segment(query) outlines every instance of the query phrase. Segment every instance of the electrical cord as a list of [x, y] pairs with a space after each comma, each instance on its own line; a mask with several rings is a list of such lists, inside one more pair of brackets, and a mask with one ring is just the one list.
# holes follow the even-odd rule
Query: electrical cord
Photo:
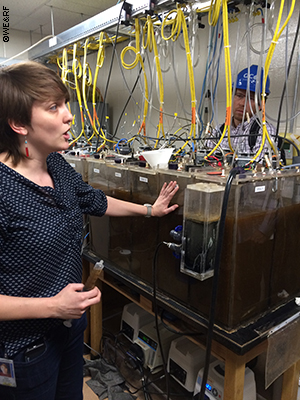
[[[150, 52], [154, 51], [154, 56], [159, 88], [159, 101], [160, 105], [159, 120], [157, 134], [157, 139], [159, 139], [161, 132], [163, 137], [165, 137], [163, 122], [163, 117], [164, 95], [164, 91], [162, 74], [159, 57], [156, 40], [155, 39], [155, 35], [153, 23], [152, 19], [150, 15], [148, 15], [147, 20], [143, 28], [143, 37], [142, 35], [143, 43], [143, 48], [146, 49], [148, 48]], [[156, 148], [158, 142], [156, 141], [154, 148]]]
[[[145, 71], [143, 67], [145, 60], [145, 55], [142, 59], [141, 67], [135, 82], [132, 91], [129, 87], [125, 78], [123, 68], [121, 68], [120, 69], [126, 86], [129, 92], [129, 96], [123, 109], [120, 115], [118, 122], [116, 126], [115, 131], [112, 137], [114, 138], [116, 136], [118, 127], [119, 127], [120, 121], [130, 100], [132, 99], [135, 103], [137, 106], [137, 102], [133, 97], [133, 93], [136, 87], [136, 85], [140, 83], [140, 77], [142, 70], [144, 74], [144, 79], [146, 79]], [[145, 133], [146, 129], [145, 130], [146, 126], [143, 122], [142, 125], [143, 125], [140, 129], [137, 135], [135, 135], [132, 139], [138, 138], [142, 128], [144, 129], [143, 141], [142, 145], [146, 145], [145, 144], [147, 137]], [[122, 64], [125, 69], [132, 69], [128, 67], [137, 64], [125, 64], [123, 60], [123, 62], [119, 61], [119, 65], [120, 67], [122, 66]], [[146, 94], [143, 94], [144, 102], [145, 106], [147, 105], [148, 108], [148, 106], [149, 100]], [[146, 54], [148, 63], [149, 63], [149, 59], [147, 53]], [[153, 128], [156, 129], [156, 127], [150, 122], [150, 124], [153, 125]], [[163, 114], [166, 115], [171, 115], [164, 112]], [[150, 83], [150, 88], [152, 85], [152, 83]], [[156, 109], [153, 105], [152, 108]], [[130, 44], [128, 47], [132, 47]], [[148, 86], [147, 82], [145, 86]], [[144, 108], [144, 114], [145, 112], [145, 107]], [[119, 60], [118, 56], [117, 59]], [[158, 108], [157, 111], [159, 111]], [[131, 139], [128, 140], [131, 141]]]
[[[221, 37], [219, 49], [219, 55], [216, 62], [214, 58], [213, 61], [213, 70], [212, 75], [216, 70], [216, 75], [214, 88], [212, 87], [213, 83], [213, 79], [210, 79], [210, 87], [212, 95], [211, 98], [212, 115], [211, 117], [210, 124], [212, 124], [214, 118], [217, 113], [217, 104], [216, 107], [216, 113], [214, 104], [217, 99], [217, 90], [219, 78], [220, 65], [220, 61], [223, 49], [223, 42], [224, 36], [223, 31], [222, 29], [221, 36]], [[218, 29], [216, 32], [216, 39], [214, 40], [217, 40]], [[216, 120], [217, 122], [217, 117]]]
[[[231, 151], [234, 152], [232, 147], [230, 138], [231, 120], [232, 89], [231, 67], [230, 56], [229, 32], [228, 27], [228, 8], [226, 0], [222, 0], [223, 5], [222, 6], [223, 33], [224, 37], [224, 49], [225, 63], [226, 97], [226, 114], [225, 123], [224, 127], [223, 132], [218, 142], [214, 148], [209, 152], [208, 156], [212, 155], [222, 142], [227, 130], [228, 144]], [[213, 2], [210, 10], [210, 16], [213, 10], [213, 16], [208, 18], [211, 18], [211, 23], [213, 26], [216, 22], [216, 15], [219, 16], [219, 9], [221, 0], [219, 0], [214, 4], [214, 8], [212, 8]]]
[[166, 323], [165, 323], [163, 315], [164, 314], [164, 310], [163, 310], [160, 317], [161, 318], [161, 322], [166, 329], [171, 332], [178, 335], [179, 336], [203, 336], [204, 334], [203, 332], [199, 332], [185, 331], [178, 331], [174, 329], [173, 329]]
[[[154, 380], [149, 381], [149, 376], [144, 374], [145, 373], [141, 365], [137, 365], [138, 369], [141, 374], [142, 386], [136, 388], [128, 379], [124, 378], [126, 382], [130, 387], [134, 389], [134, 391], [132, 391], [127, 387], [128, 392], [132, 395], [136, 394], [142, 390], [144, 393], [145, 398], [151, 400], [151, 393], [148, 388], [151, 385], [160, 380], [164, 378], [164, 374], [158, 378]], [[108, 363], [112, 365], [116, 365], [116, 359], [106, 358], [100, 353], [84, 342], [84, 346], [85, 346], [90, 350], [98, 355], [100, 359], [104, 360]], [[110, 336], [103, 336], [102, 341], [112, 339], [113, 341], [112, 347], [116, 347], [116, 341], [119, 336], [124, 332], [120, 331], [116, 336], [109, 331]], [[117, 346], [125, 355], [126, 351], [121, 348], [123, 347]], [[115, 356], [116, 354], [117, 348], [115, 348]], [[103, 347], [105, 350], [105, 345]]]
[[187, 120], [191, 120], [187, 116], [192, 114], [186, 110], [184, 100], [183, 102], [182, 96], [180, 92], [180, 86], [178, 77], [178, 73], [176, 69], [175, 58], [175, 44], [173, 43], [171, 43], [171, 65], [174, 77], [174, 81], [175, 87], [177, 94], [177, 102], [181, 103], [180, 104], [180, 107], [184, 115], [184, 118]]
[[[103, 106], [100, 115], [100, 123], [101, 123], [103, 116], [105, 107], [105, 103], [107, 95], [108, 87], [109, 85], [112, 72], [113, 65], [115, 52], [114, 51], [114, 50], [116, 46], [118, 35], [120, 22], [123, 9], [124, 5], [125, 2], [123, 2], [121, 7], [117, 23], [117, 29], [116, 33], [115, 40], [116, 41], [112, 42], [113, 48], [111, 61], [109, 69], [108, 78], [107, 78], [105, 90], [103, 98]], [[99, 136], [97, 136], [96, 151], [97, 153], [99, 142]]]
[[[163, 375], [160, 376], [160, 377], [154, 380], [148, 381], [143, 385], [146, 387], [152, 385], [166, 377]], [[129, 390], [128, 390], [130, 394], [134, 395], [136, 394], [143, 389], [143, 387], [137, 388], [132, 385], [132, 383], [128, 382], [128, 385], [129, 383], [131, 387], [135, 389], [135, 391], [133, 392]], [[175, 397], [181, 397], [186, 398], [186, 394], [184, 393], [172, 393], [174, 392], [170, 393], [170, 396]], [[154, 394], [157, 396], [165, 396], [166, 394], [166, 392], [160, 391], [160, 393], [156, 392], [150, 392], [150, 390], [148, 388], [147, 391], [150, 394]]]
[[149, 374], [147, 374], [146, 377], [146, 379], [142, 380], [143, 386], [143, 391], [145, 396], [145, 400], [152, 400], [151, 391], [150, 393], [148, 389], [147, 388], [147, 384], [149, 380]]
[[284, 6], [284, 0], [281, 0], [277, 23], [275, 29], [273, 38], [269, 48], [265, 63], [263, 78], [261, 107], [262, 109], [262, 119], [263, 133], [262, 138], [261, 145], [257, 152], [251, 161], [255, 161], [262, 151], [264, 147], [266, 139], [267, 139], [275, 154], [276, 154], [277, 156], [278, 152], [275, 146], [268, 133], [266, 125], [266, 114], [265, 110], [266, 96], [266, 91], [267, 79], [271, 61], [275, 50], [276, 44], [277, 44], [282, 33], [292, 16], [295, 6], [296, 0], [292, 0], [292, 3], [287, 17], [281, 28], [279, 30]]
[[[296, 46], [299, 33], [300, 25], [300, 10], [299, 12], [298, 21], [296, 31], [292, 48], [290, 55], [289, 62], [287, 70], [287, 78], [289, 77], [290, 71], [291, 66], [293, 57]], [[282, 109], [283, 101], [287, 85], [287, 80], [285, 80], [284, 86], [282, 92], [280, 100], [280, 105], [279, 105], [277, 121], [276, 132], [276, 141], [278, 140], [279, 130], [280, 121]], [[280, 151], [282, 150], [284, 141], [281, 146]], [[287, 128], [286, 127], [285, 136], [287, 132]], [[286, 140], [286, 139], [284, 136], [284, 140]], [[299, 149], [298, 151], [298, 156], [299, 154]], [[287, 119], [286, 122], [287, 124]]]
[[[81, 128], [79, 135], [70, 142], [69, 145], [70, 147], [80, 139], [85, 133], [84, 129], [85, 125], [84, 120], [84, 115], [83, 111], [82, 98], [78, 82], [78, 79], [82, 78], [82, 67], [79, 59], [76, 55], [77, 51], [77, 43], [74, 43], [73, 48], [73, 53], [72, 70], [76, 92], [79, 109], [80, 112]], [[63, 53], [62, 72], [62, 79], [64, 83], [68, 73], [67, 64], [67, 53], [65, 48]]]
[[[195, 83], [193, 65], [192, 61], [190, 48], [189, 44], [188, 35], [187, 25], [185, 17], [180, 5], [177, 4], [176, 10], [171, 10], [166, 16], [163, 21], [161, 29], [161, 35], [164, 40], [171, 40], [176, 41], [182, 30], [186, 52], [186, 57], [188, 69], [189, 82], [190, 86], [191, 104], [191, 126], [189, 135], [188, 139], [180, 148], [175, 154], [179, 154], [183, 150], [190, 140], [195, 140], [196, 126], [196, 104]], [[171, 34], [168, 38], [164, 34], [164, 26], [171, 26]], [[169, 17], [174, 13], [176, 14], [175, 18], [170, 20]]]
[[[132, 387], [136, 390], [133, 393], [127, 385], [128, 392], [133, 395], [137, 393], [142, 390], [144, 394], [145, 400], [152, 400], [151, 392], [146, 388], [154, 382], [149, 381], [149, 375], [144, 373], [145, 372], [141, 363], [135, 363], [135, 365], [139, 371], [141, 375], [141, 379], [142, 385], [140, 388], [136, 388], [129, 380], [124, 377], [125, 382], [131, 387]], [[118, 338], [124, 331], [120, 331], [117, 335], [109, 334], [111, 335], [103, 338], [108, 340], [109, 342], [112, 338], [113, 342], [111, 346], [114, 350], [114, 359], [110, 358], [105, 358], [104, 356], [93, 349], [88, 345], [84, 343], [89, 349], [97, 353], [101, 359], [112, 365], [116, 366], [117, 356], [117, 350], [120, 349], [125, 356], [127, 353], [123, 348], [118, 345]], [[105, 343], [103, 347], [105, 353]], [[128, 366], [132, 366], [129, 362]]]
[[[124, 332], [121, 330], [115, 335], [108, 331], [109, 335], [105, 339], [112, 341], [111, 345], [114, 349], [114, 359], [110, 358], [105, 360], [114, 365], [115, 365], [117, 361], [116, 357], [118, 349], [121, 350], [125, 357], [124, 360], [126, 365], [132, 369], [138, 370], [140, 374], [141, 378], [142, 386], [138, 387], [134, 386], [131, 381], [130, 381], [124, 377], [127, 384], [135, 390], [131, 392], [130, 388], [127, 388], [128, 392], [133, 395], [143, 390], [145, 400], [152, 400], [151, 391], [147, 388], [155, 382], [162, 379], [164, 375], [160, 377], [153, 381], [149, 381], [150, 369], [145, 370], [143, 367], [143, 360], [137, 356], [133, 357], [133, 353], [130, 353], [122, 342], [118, 342], [119, 336]], [[126, 363], [126, 356], [130, 356]], [[153, 394], [157, 394], [155, 391]], [[142, 352], [142, 349], [139, 350]], [[105, 345], [104, 350], [105, 352]]]
[[[139, 62], [143, 71], [144, 78], [145, 92], [144, 106], [143, 113], [143, 120], [141, 124], [138, 133], [139, 135], [143, 129], [144, 135], [146, 134], [146, 119], [148, 111], [149, 96], [148, 91], [148, 82], [143, 59], [140, 53], [140, 26], [138, 18], [135, 18], [135, 38], [136, 46], [134, 47], [130, 45], [124, 48], [121, 53], [121, 61], [124, 68], [129, 70], [135, 68]], [[131, 64], [125, 63], [124, 59], [125, 55], [130, 49], [135, 55], [135, 59]]]
[[102, 357], [102, 355], [97, 351], [86, 343], [84, 341], [84, 346], [85, 346], [90, 350], [94, 352], [98, 355], [100, 356], [98, 357]]
[[214, 273], [212, 285], [211, 302], [209, 319], [207, 335], [205, 363], [204, 367], [200, 393], [199, 392], [198, 400], [205, 400], [205, 392], [209, 369], [211, 349], [212, 343], [213, 331], [215, 319], [216, 306], [216, 302], [218, 293], [218, 289], [220, 266], [222, 247], [224, 235], [225, 227], [225, 222], [230, 191], [232, 182], [236, 175], [240, 173], [240, 169], [234, 167], [229, 173], [226, 184], [224, 194], [219, 225], [218, 237], [216, 247], [216, 254], [214, 262]]
[[156, 293], [157, 281], [156, 270], [157, 262], [157, 258], [159, 250], [164, 244], [165, 243], [161, 242], [157, 246], [154, 254], [152, 268], [152, 273], [153, 295], [153, 309], [155, 316], [155, 323], [158, 341], [159, 346], [161, 353], [162, 360], [166, 381], [166, 388], [167, 400], [169, 400], [170, 396], [169, 379], [169, 375], [167, 369], [167, 365], [165, 357], [162, 346], [160, 334], [158, 324], [158, 309]]
[[[134, 395], [136, 394], [143, 389], [143, 386], [140, 387], [139, 388], [134, 386], [134, 385], [130, 383], [131, 387], [135, 390], [134, 391], [130, 391], [129, 390], [130, 394]], [[156, 379], [152, 381], [148, 381], [144, 386], [147, 387], [156, 382], [159, 381], [164, 378], [164, 375], [161, 376]]]
[[[203, 81], [201, 93], [198, 110], [198, 113], [200, 120], [202, 126], [200, 136], [203, 132], [204, 128], [203, 120], [201, 116], [203, 112], [204, 104], [204, 96], [207, 91], [207, 80], [211, 86], [212, 84], [211, 74], [208, 78], [209, 72], [213, 65], [213, 62], [215, 58], [217, 47], [218, 40], [219, 21], [216, 26], [217, 27], [213, 27], [213, 32], [211, 32], [211, 25], [210, 28], [210, 33], [209, 46], [208, 44], [209, 51], [206, 64], [205, 75]], [[222, 48], [223, 36], [222, 34], [220, 48]], [[221, 54], [219, 52], [218, 61], [218, 65], [219, 63]], [[216, 85], [218, 81], [218, 75], [215, 84]], [[213, 43], [214, 40], [214, 45]]]
[[[142, 70], [142, 68], [140, 68], [138, 75], [134, 84], [131, 90], [127, 100], [124, 105], [124, 106], [121, 112], [115, 128], [114, 134], [112, 135], [113, 139], [116, 135], [122, 118], [129, 103], [129, 102], [132, 98], [132, 96], [134, 92], [140, 78]], [[143, 60], [144, 62], [144, 59]]]

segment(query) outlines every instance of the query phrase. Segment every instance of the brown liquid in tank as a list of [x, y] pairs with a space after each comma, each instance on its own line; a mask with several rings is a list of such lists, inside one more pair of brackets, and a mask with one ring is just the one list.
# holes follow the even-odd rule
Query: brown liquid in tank
[[[226, 220], [220, 268], [219, 293], [217, 301], [216, 323], [231, 328], [241, 325], [244, 321], [248, 321], [271, 308], [286, 301], [300, 292], [300, 277], [298, 263], [300, 244], [300, 204], [286, 206], [273, 211], [239, 215], [237, 220], [228, 213]], [[175, 212], [161, 219], [157, 219], [159, 227], [144, 227], [135, 234], [137, 226], [154, 223], [155, 219], [132, 219], [133, 225], [129, 224], [130, 228], [120, 225], [120, 220], [111, 221], [110, 232], [110, 256], [123, 268], [121, 256], [117, 247], [121, 244], [125, 247], [131, 246], [134, 241], [134, 250], [143, 250], [139, 253], [134, 251], [128, 258], [129, 271], [151, 283], [151, 260], [145, 258], [147, 246], [153, 239], [151, 254], [153, 257], [153, 247], [157, 241], [166, 240], [169, 229], [173, 229], [176, 224], [182, 223], [182, 217]], [[212, 278], [202, 282], [198, 281], [179, 272], [179, 264], [167, 249], [159, 254], [157, 267], [158, 283], [159, 288], [208, 318], [210, 307]], [[113, 193], [116, 197], [125, 199], [129, 193]], [[147, 234], [142, 234], [147, 228]], [[156, 237], [161, 235], [164, 230], [163, 237]], [[132, 233], [135, 237], [133, 241]]]
[[[237, 220], [232, 216], [228, 215], [226, 219], [220, 269], [216, 319], [219, 324], [232, 328], [261, 314], [274, 306], [282, 303], [300, 291], [300, 275], [297, 261], [299, 256], [300, 242], [299, 228], [300, 224], [300, 204], [285, 207], [271, 211], [244, 215], [240, 215]], [[210, 307], [212, 278], [191, 288], [190, 306], [208, 317]]]

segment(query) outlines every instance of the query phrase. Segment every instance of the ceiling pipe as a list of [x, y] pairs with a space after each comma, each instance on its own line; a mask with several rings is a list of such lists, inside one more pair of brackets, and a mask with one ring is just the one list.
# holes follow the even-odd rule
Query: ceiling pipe
[[53, 12], [53, 8], [54, 7], [50, 6], [51, 20], [51, 30], [53, 38], [55, 36], [54, 29], [54, 21]]

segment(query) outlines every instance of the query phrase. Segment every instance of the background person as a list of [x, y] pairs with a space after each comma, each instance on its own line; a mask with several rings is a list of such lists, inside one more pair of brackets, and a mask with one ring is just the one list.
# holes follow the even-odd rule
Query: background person
[[[246, 68], [239, 72], [236, 82], [232, 105], [232, 117], [230, 131], [230, 139], [232, 147], [238, 154], [242, 154], [250, 156], [255, 155], [261, 146], [262, 134], [262, 128], [256, 112], [261, 109], [260, 104], [261, 96], [255, 96], [258, 89], [260, 94], [262, 93], [263, 70], [261, 70], [261, 76], [258, 76], [258, 65], [251, 65], [250, 69]], [[269, 135], [274, 141], [276, 136], [276, 128], [271, 124], [266, 121], [266, 127]], [[219, 138], [223, 132], [225, 124], [219, 124], [213, 131], [212, 136]], [[222, 149], [230, 150], [227, 132], [221, 144]], [[270, 79], [267, 76], [265, 91], [267, 97], [270, 93]], [[269, 144], [267, 138], [264, 147], [264, 151], [269, 151]], [[282, 140], [280, 138], [279, 145]]]

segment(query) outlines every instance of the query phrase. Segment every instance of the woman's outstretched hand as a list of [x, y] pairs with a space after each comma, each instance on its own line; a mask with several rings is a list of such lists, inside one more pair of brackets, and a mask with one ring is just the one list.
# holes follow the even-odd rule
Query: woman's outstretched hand
[[172, 181], [168, 183], [170, 184], [164, 183], [162, 187], [159, 195], [152, 207], [152, 216], [157, 217], [161, 217], [168, 214], [172, 212], [179, 207], [177, 206], [179, 205], [175, 204], [169, 207], [169, 204], [173, 197], [175, 195], [179, 188], [176, 181]]

